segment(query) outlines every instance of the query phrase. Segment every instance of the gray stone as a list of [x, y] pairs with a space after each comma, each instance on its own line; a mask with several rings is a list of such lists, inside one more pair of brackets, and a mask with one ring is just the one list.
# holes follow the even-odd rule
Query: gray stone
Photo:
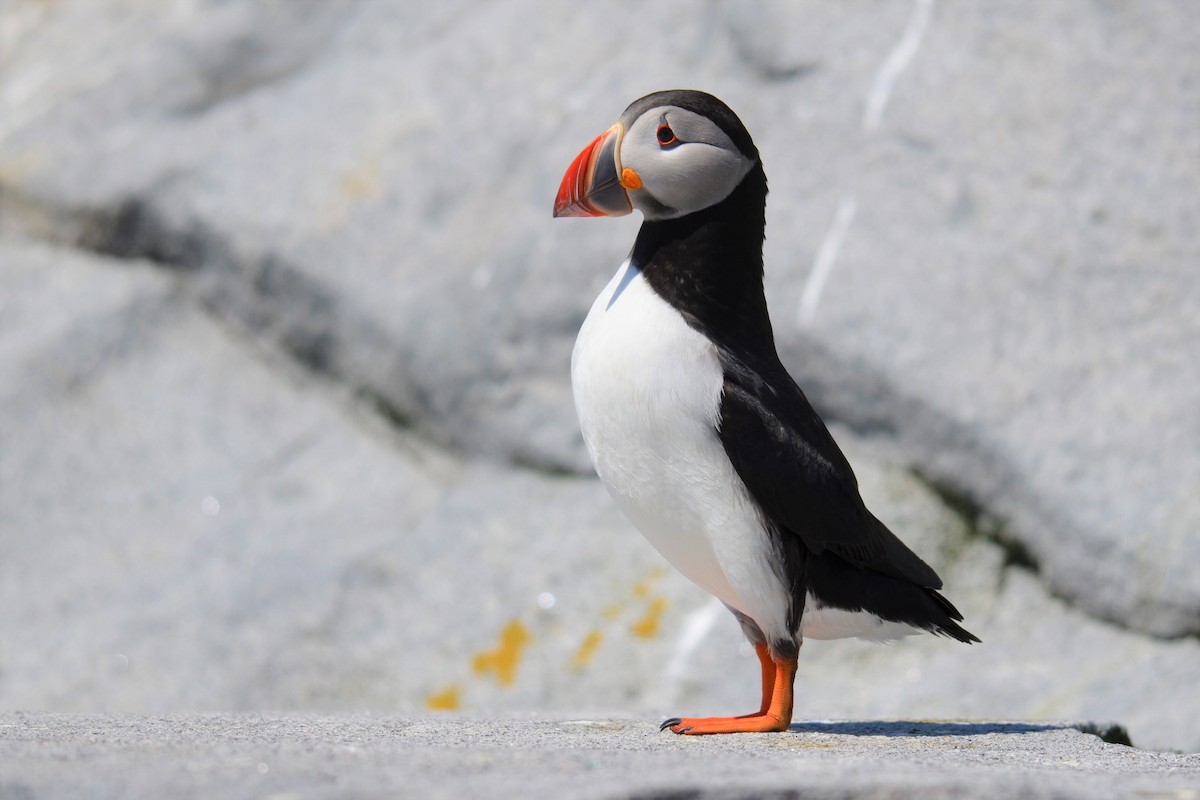
[[0, 694], [6, 707], [121, 710], [240, 706], [281, 648], [302, 637], [334, 603], [347, 566], [397, 542], [397, 533], [415, 522], [460, 468], [451, 458], [362, 414], [336, 388], [323, 387], [217, 325], [181, 293], [178, 281], [146, 265], [101, 260], [41, 245], [0, 245], [3, 312], [0, 316], [0, 402], [6, 423], [0, 430], [0, 666]]
[[[153, 5], [133, 10], [79, 1], [10, 8], [0, 92], [0, 210], [46, 235], [189, 268], [209, 308], [381, 404], [388, 413], [457, 448], [523, 463], [587, 471], [565, 380], [569, 347], [588, 302], [631, 243], [636, 220], [550, 223], [547, 210], [561, 171], [577, 149], [643, 91], [675, 85], [702, 85], [729, 100], [756, 134], [772, 181], [767, 250], [769, 288], [784, 353], [821, 407], [860, 430], [890, 430], [922, 472], [1001, 521], [994, 535], [1019, 544], [1054, 591], [1095, 615], [1162, 636], [1200, 634], [1200, 397], [1200, 362], [1188, 356], [1200, 319], [1197, 183], [1195, 10], [1187, 3], [1068, 6], [1022, 3], [986, 7], [894, 2], [870, 10], [810, 3], [720, 4], [688, 13], [640, 4], [550, 10], [528, 2], [438, 4], [427, 9], [376, 2]], [[815, 294], [813, 260], [824, 242], [832, 260], [823, 293]], [[829, 246], [839, 208], [846, 226], [836, 255]]]
[[[113, 261], [34, 243], [1, 244], [0, 403], [10, 424], [0, 436], [0, 708], [50, 711], [357, 710], [420, 712], [442, 707], [476, 714], [574, 708], [660, 719], [683, 713], [741, 713], [758, 705], [756, 663], [730, 614], [664, 564], [619, 515], [595, 478], [559, 476], [456, 458], [407, 431], [387, 428], [344, 390], [308, 376], [203, 312], [187, 280], [144, 263]], [[948, 592], [985, 643], [975, 647], [919, 636], [884, 648], [859, 642], [808, 642], [802, 653], [797, 719], [1017, 715], [1031, 719], [1112, 718], [1125, 723], [1138, 745], [1200, 750], [1191, 710], [1200, 704], [1195, 674], [1200, 644], [1156, 641], [1093, 620], [1053, 599], [1027, 570], [1005, 566], [1005, 553], [975, 533], [900, 462], [897, 450], [839, 429], [869, 503], [944, 575]]]
[[[1020, 543], [1037, 562], [1048, 585], [1096, 615], [1160, 635], [1200, 634], [1200, 455], [1200, 360], [1188, 356], [1200, 335], [1200, 232], [1188, 220], [1200, 215], [1200, 156], [1195, 130], [1200, 62], [1182, 31], [1196, 23], [1195, 9], [1181, 4], [1075, 7], [1028, 4], [981, 10], [950, 4], [937, 6], [919, 51], [898, 83], [880, 129], [860, 131], [852, 147], [823, 151], [825, 137], [852, 138], [855, 124], [823, 124], [813, 146], [783, 150], [782, 175], [798, 174], [811, 158], [824, 195], [774, 197], [767, 258], [786, 265], [788, 253], [811, 251], [813, 238], [784, 222], [818, 203], [831, 223], [839, 197], [856, 199], [857, 211], [814, 316], [788, 337], [797, 362], [802, 364], [805, 338], [816, 339], [836, 363], [871, 365], [890, 400], [854, 401], [870, 383], [844, 374], [828, 400], [856, 428], [883, 423], [897, 430], [915, 464], [1007, 522], [1002, 534]], [[788, 319], [788, 278], [778, 274], [776, 318]], [[908, 413], [898, 398], [910, 398], [928, 413]], [[1056, 31], [1044, 37], [1013, 32]], [[787, 126], [767, 126], [771, 138]]]
[[205, 797], [310, 799], [355, 797], [422, 798], [490, 797], [667, 798], [992, 798], [1007, 797], [1104, 799], [1143, 796], [1191, 797], [1200, 778], [1200, 756], [1149, 753], [1106, 742], [1065, 724], [1033, 725], [1016, 722], [831, 722], [795, 725], [788, 733], [695, 738], [660, 733], [654, 725], [618, 717], [552, 718], [230, 715], [129, 716], [0, 714], [0, 795], [16, 799]]

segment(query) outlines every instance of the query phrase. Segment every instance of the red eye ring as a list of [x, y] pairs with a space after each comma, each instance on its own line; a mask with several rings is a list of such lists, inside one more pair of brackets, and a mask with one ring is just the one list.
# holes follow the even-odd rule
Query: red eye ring
[[665, 148], [672, 146], [680, 142], [673, 131], [667, 123], [663, 122], [659, 124], [656, 133], [656, 137], [660, 147]]

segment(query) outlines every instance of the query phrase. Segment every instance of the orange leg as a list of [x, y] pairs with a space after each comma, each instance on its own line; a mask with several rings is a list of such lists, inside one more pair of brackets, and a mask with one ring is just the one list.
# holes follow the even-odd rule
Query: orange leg
[[776, 660], [771, 657], [765, 645], [758, 645], [756, 649], [762, 666], [762, 678], [763, 698], [759, 713], [736, 717], [674, 718], [663, 723], [661, 729], [669, 728], [677, 734], [698, 735], [724, 733], [785, 731], [792, 720], [793, 702], [793, 687], [797, 664], [795, 659]]
[[766, 644], [761, 643], [754, 646], [761, 665], [761, 675], [762, 691], [760, 709], [754, 713], [743, 715], [739, 718], [747, 718], [765, 715], [769, 709], [773, 695], [775, 680], [777, 671]]

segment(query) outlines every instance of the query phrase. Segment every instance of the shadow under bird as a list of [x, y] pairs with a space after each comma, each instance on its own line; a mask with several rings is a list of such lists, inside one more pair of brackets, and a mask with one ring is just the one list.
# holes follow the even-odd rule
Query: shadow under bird
[[864, 506], [851, 465], [778, 357], [764, 294], [762, 251], [767, 183], [756, 146], [740, 120], [722, 101], [701, 91], [656, 92], [632, 103], [616, 123], [584, 149], [566, 171], [555, 202], [554, 216], [620, 216], [638, 209], [645, 216], [631, 253], [593, 304], [579, 334], [572, 357], [573, 394], [584, 440], [601, 480], [624, 513], [674, 567], [727, 605], [756, 649], [762, 668], [762, 701], [759, 711], [739, 717], [673, 718], [661, 726], [682, 734], [783, 731], [791, 724], [798, 653], [803, 639], [862, 638], [881, 642], [923, 630], [969, 643], [980, 641], [958, 624], [962, 616], [940, 592], [941, 578]]

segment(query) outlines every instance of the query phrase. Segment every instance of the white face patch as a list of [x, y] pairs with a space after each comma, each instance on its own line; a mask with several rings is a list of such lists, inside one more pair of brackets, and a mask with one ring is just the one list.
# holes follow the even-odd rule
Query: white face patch
[[673, 106], [662, 106], [648, 110], [637, 118], [624, 135], [621, 146], [621, 166], [633, 169], [641, 179], [642, 187], [628, 193], [634, 207], [642, 211], [647, 219], [665, 219], [679, 217], [712, 206], [728, 197], [755, 164], [742, 154], [725, 133], [707, 117]]

